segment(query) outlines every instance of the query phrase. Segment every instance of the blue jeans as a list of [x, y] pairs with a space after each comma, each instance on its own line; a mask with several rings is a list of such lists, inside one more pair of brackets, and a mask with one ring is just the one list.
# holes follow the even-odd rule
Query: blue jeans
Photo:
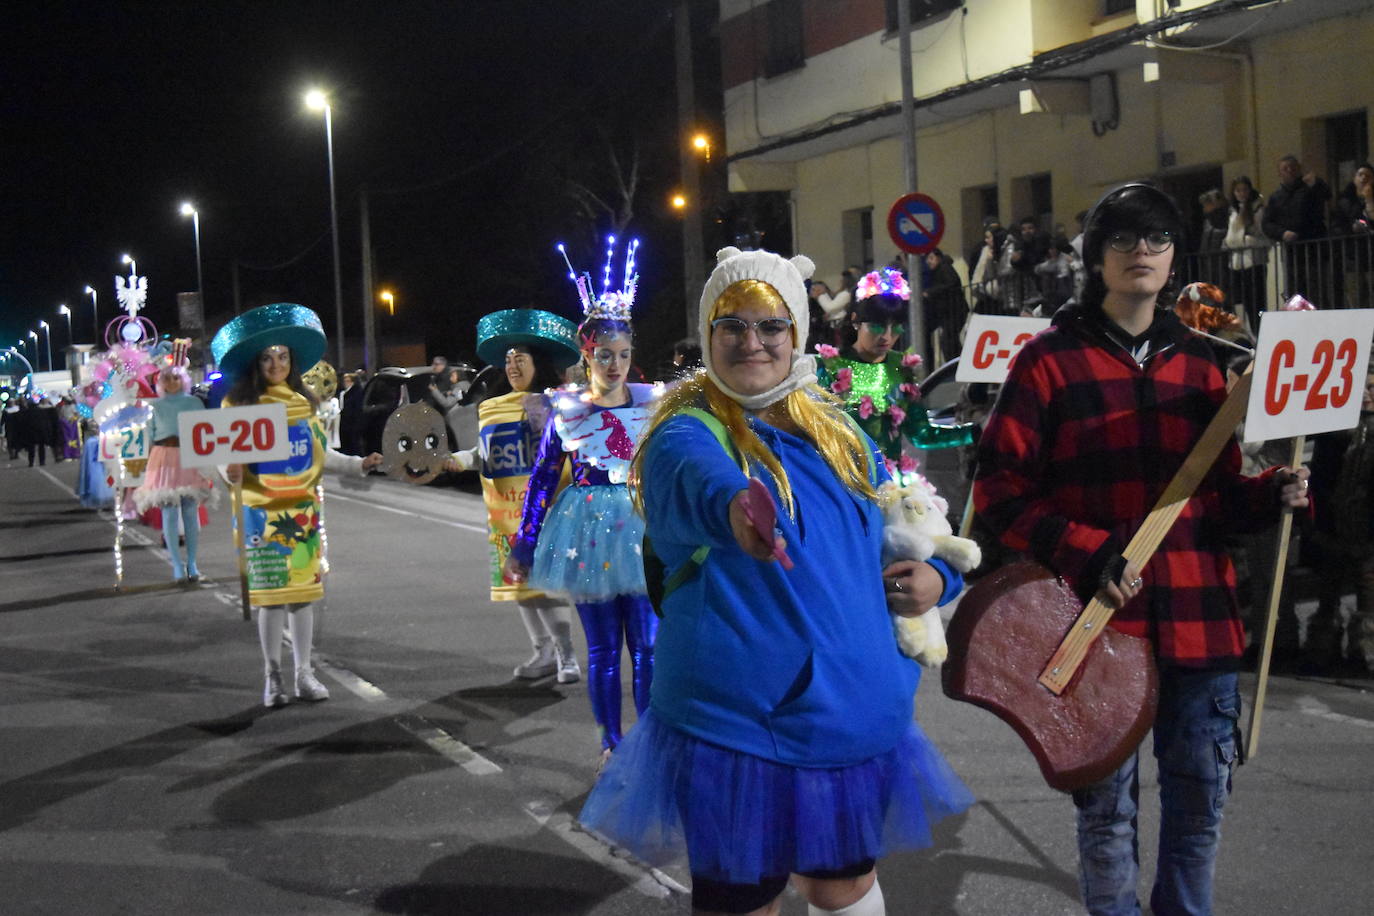
[[[1157, 872], [1151, 896], [1151, 908], [1156, 916], [1211, 914], [1215, 863], [1219, 844], [1222, 809], [1231, 788], [1231, 776], [1238, 757], [1240, 700], [1236, 673], [1170, 668], [1161, 668], [1159, 709], [1154, 726], [1154, 749], [1159, 771], [1161, 815]], [[1139, 869], [1137, 818], [1139, 794], [1137, 751], [1113, 774], [1097, 784], [1074, 792], [1080, 861], [1080, 884], [1085, 906], [1093, 916], [1137, 916], [1141, 912], [1136, 892]]]

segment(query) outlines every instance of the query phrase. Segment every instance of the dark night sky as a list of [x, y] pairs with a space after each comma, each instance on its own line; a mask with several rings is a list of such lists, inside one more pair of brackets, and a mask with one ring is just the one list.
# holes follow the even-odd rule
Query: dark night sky
[[[232, 312], [231, 262], [239, 261], [244, 306], [286, 298], [310, 305], [333, 327], [327, 160], [322, 116], [303, 106], [303, 90], [317, 84], [332, 93], [345, 321], [350, 342], [360, 341], [362, 304], [358, 190], [369, 186], [377, 283], [396, 290], [398, 317], [380, 328], [421, 327], [431, 352], [469, 353], [475, 318], [495, 308], [534, 304], [574, 316], [575, 296], [556, 259], [555, 240], [587, 245], [590, 234], [566, 190], [570, 177], [609, 190], [608, 139], [625, 158], [636, 143], [641, 156], [641, 185], [630, 230], [642, 238], [640, 323], [681, 327], [680, 228], [665, 204], [678, 179], [671, 4], [665, 0], [459, 0], [110, 2], [43, 0], [9, 10], [0, 39], [0, 202], [0, 343], [11, 344], [46, 317], [55, 348], [67, 342], [58, 303], [72, 307], [77, 342], [91, 338], [90, 284], [98, 290], [102, 327], [115, 313], [114, 277], [127, 250], [149, 280], [149, 315], [162, 331], [174, 329], [176, 292], [196, 288], [192, 223], [177, 212], [184, 198], [200, 207], [208, 330]], [[598, 269], [589, 250], [577, 266]]]

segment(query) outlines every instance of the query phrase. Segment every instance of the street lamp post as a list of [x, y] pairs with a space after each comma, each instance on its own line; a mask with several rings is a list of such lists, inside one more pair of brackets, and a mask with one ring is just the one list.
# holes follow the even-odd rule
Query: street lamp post
[[389, 310], [389, 316], [394, 317], [394, 294], [388, 290], [384, 290], [379, 293], [379, 298], [383, 301], [387, 303]]
[[39, 320], [40, 327], [44, 333], [47, 357], [48, 371], [53, 371], [53, 363], [52, 356], [50, 327], [45, 320]]
[[130, 265], [130, 273], [132, 277], [137, 275], [136, 260], [127, 253], [122, 255], [122, 263]]
[[59, 305], [59, 314], [65, 317], [68, 330], [68, 344], [69, 346], [74, 344], [72, 328], [71, 310], [64, 304]]
[[182, 202], [180, 209], [182, 216], [191, 216], [193, 220], [194, 235], [196, 256], [197, 282], [197, 291], [203, 299], [203, 279], [200, 234], [198, 210], [189, 202]]
[[335, 290], [337, 353], [337, 366], [341, 371], [345, 364], [344, 358], [345, 340], [343, 320], [335, 174], [332, 140], [332, 109], [324, 92], [314, 88], [306, 94], [306, 103], [312, 110], [323, 110], [326, 133], [330, 195], [331, 233], [332, 237], [334, 286]]
[[41, 370], [41, 363], [38, 357], [39, 352], [38, 347], [38, 335], [34, 330], [29, 330], [26, 335], [33, 340], [33, 353], [34, 357], [33, 362], [39, 365]]
[[99, 343], [98, 309], [97, 300], [97, 291], [88, 284], [83, 291], [92, 298], [93, 320], [93, 345], [98, 347]]

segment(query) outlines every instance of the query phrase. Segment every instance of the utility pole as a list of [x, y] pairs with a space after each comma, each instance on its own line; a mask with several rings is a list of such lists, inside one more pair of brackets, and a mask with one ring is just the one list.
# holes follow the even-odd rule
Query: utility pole
[[[364, 339], [363, 364], [369, 375], [374, 375], [380, 363], [378, 356], [376, 336], [376, 305], [374, 293], [374, 275], [373, 252], [370, 237], [369, 196], [365, 186], [360, 189], [361, 247], [362, 263], [362, 293], [364, 313]], [[346, 367], [338, 366], [339, 373], [346, 371]]]
[[[899, 50], [902, 98], [901, 103], [902, 129], [906, 187], [906, 193], [917, 192], [917, 159], [912, 57], [910, 36], [911, 26], [910, 3], [906, 0], [897, 0], [898, 14]], [[922, 257], [906, 254], [906, 260], [910, 297], [908, 312], [908, 326], [911, 330], [910, 348], [925, 359], [929, 356], [926, 352], [922, 302]]]
[[685, 323], [688, 337], [697, 334], [696, 309], [705, 281], [704, 272], [705, 259], [702, 228], [701, 186], [698, 163], [688, 143], [696, 119], [689, 0], [679, 0], [675, 12], [675, 51], [678, 121], [678, 145], [683, 191], [686, 202], [682, 216], [685, 306]]

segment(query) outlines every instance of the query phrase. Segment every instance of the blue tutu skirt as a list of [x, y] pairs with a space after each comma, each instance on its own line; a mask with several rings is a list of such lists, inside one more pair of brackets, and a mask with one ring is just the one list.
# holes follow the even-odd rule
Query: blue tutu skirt
[[531, 589], [566, 594], [575, 602], [599, 602], [624, 594], [642, 594], [646, 592], [641, 551], [644, 532], [643, 519], [634, 511], [628, 489], [623, 485], [569, 486], [563, 490], [547, 514], [539, 536], [529, 583]]
[[751, 883], [796, 872], [837, 869], [898, 851], [930, 847], [932, 824], [969, 807], [975, 799], [914, 721], [894, 749], [860, 764], [836, 768], [801, 768], [778, 763], [701, 741], [657, 720], [650, 709], [617, 748], [579, 815], [583, 826], [615, 842], [651, 864], [664, 865], [687, 860], [692, 874], [727, 883]]

